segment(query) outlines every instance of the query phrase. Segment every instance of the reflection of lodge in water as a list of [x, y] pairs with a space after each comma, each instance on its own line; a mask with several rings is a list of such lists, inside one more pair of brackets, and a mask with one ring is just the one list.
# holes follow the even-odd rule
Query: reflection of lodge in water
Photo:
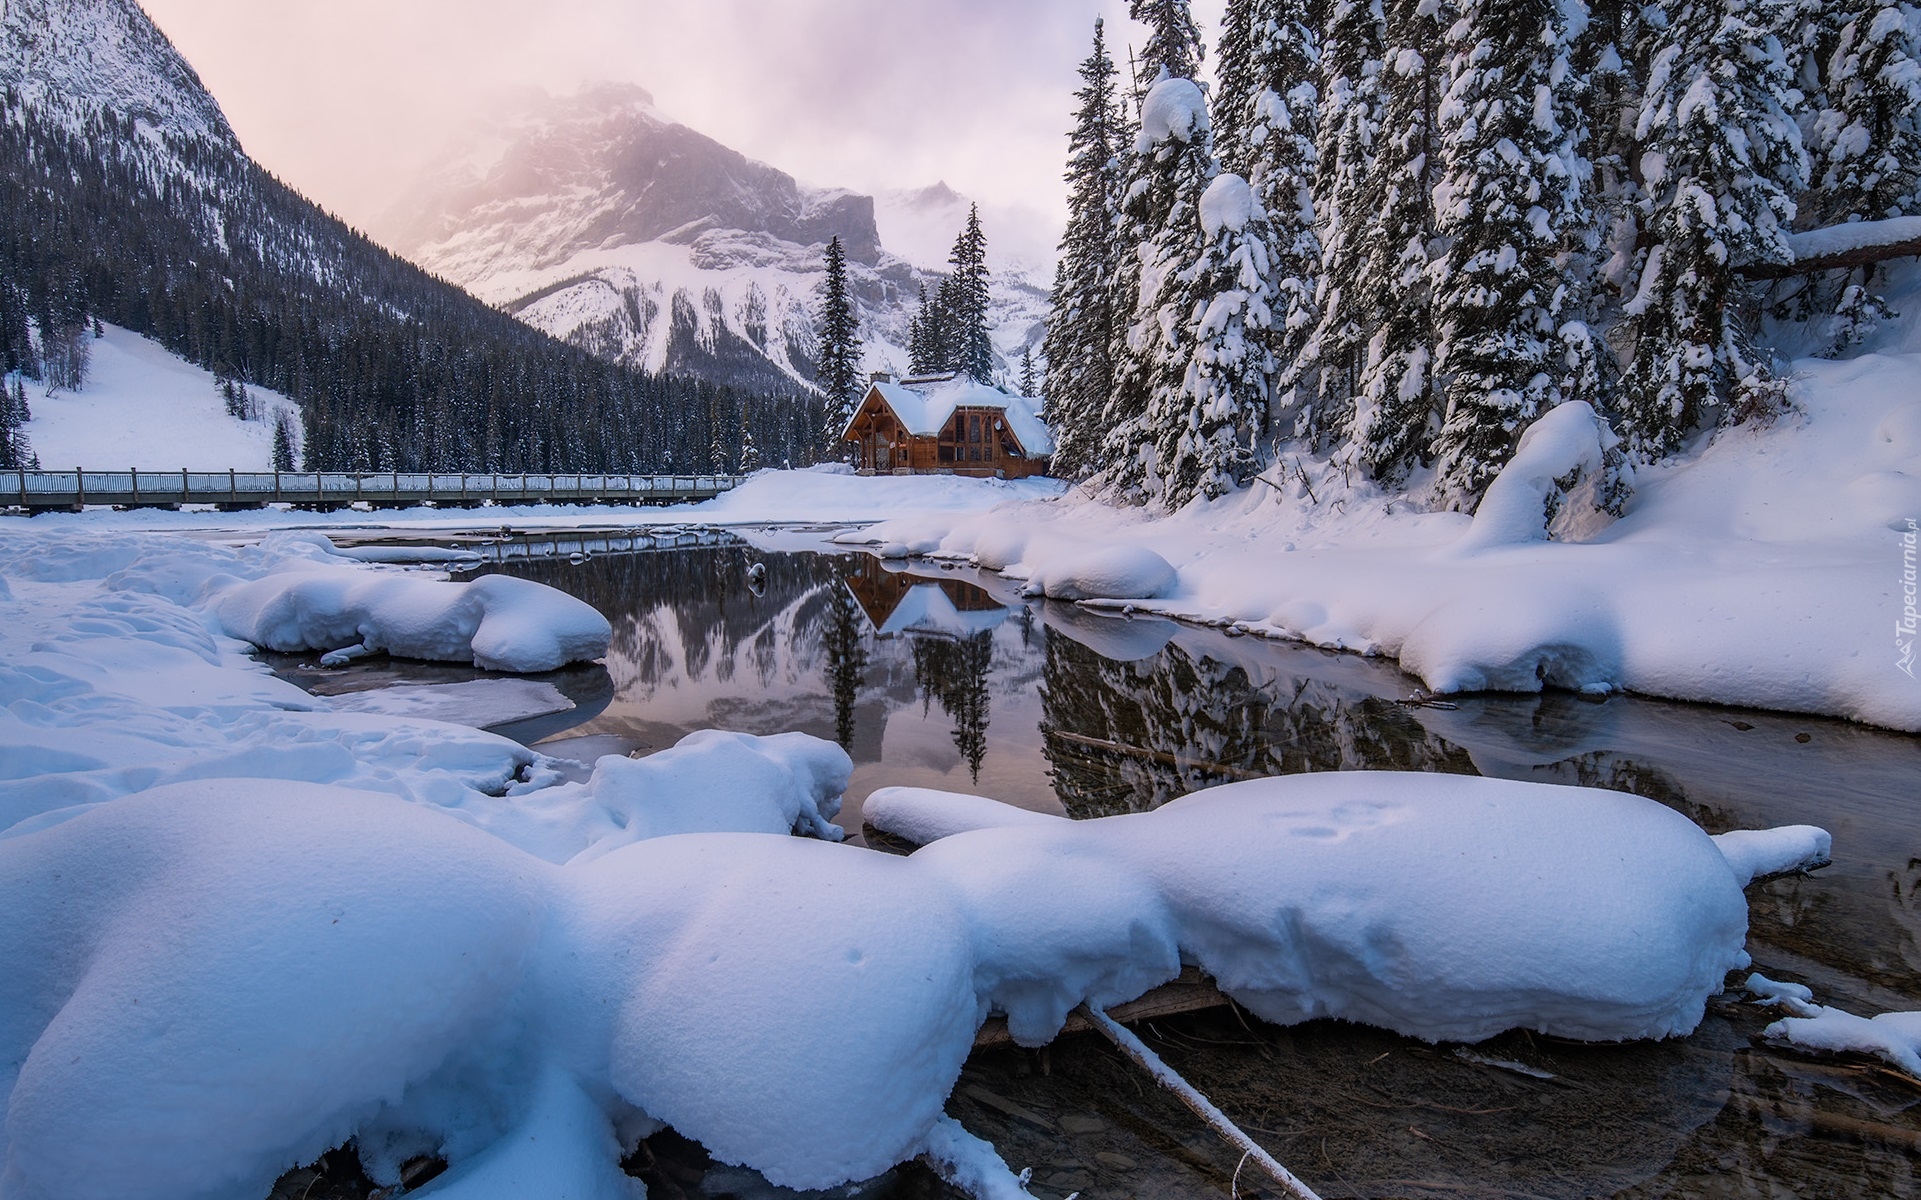
[[959, 579], [928, 579], [888, 570], [880, 559], [866, 558], [845, 583], [878, 637], [909, 635], [938, 637], [962, 640], [995, 628], [1006, 620], [1008, 609], [980, 587]]

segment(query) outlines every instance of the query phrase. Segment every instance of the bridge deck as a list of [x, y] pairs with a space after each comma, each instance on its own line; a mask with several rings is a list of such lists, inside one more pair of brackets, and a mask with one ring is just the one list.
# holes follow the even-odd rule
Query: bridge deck
[[279, 503], [332, 508], [364, 503], [377, 507], [406, 507], [424, 504], [468, 506], [489, 502], [504, 504], [667, 504], [711, 499], [739, 484], [739, 477], [723, 475], [643, 475], [582, 473], [538, 474], [364, 472], [296, 472], [96, 471], [0, 471], [0, 504], [33, 511], [77, 510], [86, 506], [171, 507], [188, 504], [243, 508]]

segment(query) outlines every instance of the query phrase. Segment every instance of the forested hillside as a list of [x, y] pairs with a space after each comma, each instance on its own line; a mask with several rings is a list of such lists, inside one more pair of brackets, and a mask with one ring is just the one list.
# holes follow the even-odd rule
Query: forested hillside
[[10, 90], [0, 111], [0, 371], [18, 371], [60, 387], [79, 384], [90, 322], [97, 317], [136, 330], [217, 374], [283, 392], [301, 403], [307, 467], [328, 469], [699, 470], [737, 468], [747, 429], [768, 461], [812, 455], [820, 420], [790, 396], [757, 395], [615, 367], [552, 340], [393, 256], [326, 215], [222, 142], [161, 132], [103, 112], [77, 131], [41, 118]]
[[1472, 510], [1533, 421], [1557, 404], [1587, 402], [1606, 424], [1610, 470], [1601, 495], [1619, 499], [1626, 466], [1670, 456], [1705, 429], [1775, 415], [1787, 401], [1782, 365], [1757, 335], [1763, 313], [1820, 324], [1829, 353], [1845, 352], [1888, 313], [1877, 265], [1799, 275], [1790, 239], [1798, 231], [1921, 213], [1921, 77], [1914, 10], [1897, 0], [1802, 4], [1761, 0], [1374, 0], [1229, 0], [1211, 95], [1197, 81], [1205, 48], [1184, 0], [1133, 0], [1130, 12], [1150, 30], [1128, 85], [1100, 37], [1084, 64], [1067, 176], [1071, 209], [1048, 336], [1048, 396], [1061, 450], [1056, 466], [1124, 501], [1178, 507], [1196, 496], [1220, 496], [1277, 461], [1305, 477], [1304, 460], [1441, 507]]

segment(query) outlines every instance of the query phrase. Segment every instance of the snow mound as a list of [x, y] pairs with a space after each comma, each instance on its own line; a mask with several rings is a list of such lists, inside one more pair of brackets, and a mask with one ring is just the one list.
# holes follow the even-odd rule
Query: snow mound
[[1109, 599], [1123, 600], [1156, 598], [1170, 594], [1178, 583], [1178, 573], [1162, 556], [1147, 548], [1122, 544], [1109, 544], [1060, 552], [1047, 558], [1045, 565], [1031, 570], [1025, 592], [1063, 600]]
[[1253, 216], [1256, 203], [1248, 182], [1237, 174], [1224, 173], [1215, 177], [1203, 192], [1200, 204], [1200, 217], [1204, 233], [1210, 241], [1219, 237], [1223, 229], [1238, 231], [1244, 229]]
[[1571, 400], [1550, 410], [1523, 433], [1513, 457], [1490, 484], [1467, 532], [1449, 549], [1458, 554], [1547, 540], [1549, 522], [1576, 478], [1598, 475], [1603, 469], [1603, 452], [1617, 440], [1589, 403]]
[[958, 833], [985, 828], [1053, 825], [1067, 818], [1025, 809], [982, 796], [913, 787], [888, 787], [877, 789], [863, 802], [862, 819], [875, 828], [922, 846]]
[[[1691, 1030], [1728, 969], [1745, 964], [1741, 882], [1713, 841], [1671, 809], [1619, 793], [1447, 776], [1351, 773], [1262, 780], [1194, 794], [1154, 812], [1075, 823], [961, 811], [943, 794], [895, 792], [887, 808], [976, 826], [903, 857], [768, 833], [696, 833], [636, 840], [554, 866], [426, 806], [348, 789], [247, 778], [183, 783], [105, 803], [51, 827], [0, 836], [1, 1087], [8, 1113], [0, 1166], [10, 1196], [216, 1198], [262, 1196], [283, 1169], [353, 1137], [377, 1182], [393, 1183], [406, 1157], [437, 1150], [451, 1163], [435, 1194], [462, 1200], [524, 1195], [531, 1179], [585, 1197], [632, 1197], [617, 1160], [660, 1121], [785, 1186], [814, 1189], [866, 1178], [923, 1151], [997, 1194], [1017, 1195], [996, 1155], [958, 1134], [941, 1109], [990, 1007], [1002, 1008], [1021, 1041], [1045, 1041], [1077, 1003], [1115, 1004], [1198, 962], [1233, 996], [1274, 1021], [1343, 1016], [1431, 1039], [1475, 1039], [1516, 1025], [1583, 1039], [1659, 1037]], [[729, 785], [753, 739], [718, 734], [681, 748], [680, 801]], [[759, 744], [793, 774], [844, 772], [847, 760], [798, 738]], [[861, 1036], [845, 1037], [846, 1014], [863, 1014]]]
[[542, 788], [519, 796], [511, 806], [467, 804], [464, 815], [520, 848], [554, 862], [596, 857], [633, 841], [682, 833], [723, 832], [796, 833], [840, 842], [845, 832], [834, 824], [853, 766], [840, 746], [799, 732], [764, 737], [707, 729], [689, 734], [673, 747], [639, 760], [613, 755], [599, 758], [588, 781]]
[[292, 782], [182, 784], [104, 806], [42, 833], [0, 840], [0, 899], [11, 916], [0, 931], [0, 956], [10, 978], [0, 1008], [0, 1085], [7, 1093], [6, 1194], [96, 1200], [134, 1196], [263, 1196], [281, 1172], [342, 1142], [392, 1101], [486, 1046], [521, 984], [545, 916], [545, 865], [430, 810], [363, 793]]
[[[1174, 975], [1182, 961], [1197, 961], [1235, 998], [1270, 1020], [1287, 1023], [1331, 1015], [1426, 1038], [1476, 1040], [1514, 1026], [1600, 1040], [1665, 1036], [1691, 1031], [1728, 970], [1746, 964], [1744, 880], [1699, 827], [1659, 804], [1620, 793], [1448, 776], [1358, 772], [1250, 781], [1196, 793], [1153, 812], [1080, 822], [981, 828], [940, 840], [915, 853], [963, 894], [980, 930], [981, 975], [1021, 1041], [1045, 1040], [1080, 999], [1111, 1004]], [[881, 807], [879, 828], [906, 833], [960, 822], [946, 797], [897, 791]]]
[[1825, 866], [1831, 862], [1832, 839], [1828, 832], [1816, 826], [1783, 826], [1768, 830], [1742, 830], [1716, 835], [1713, 839], [1744, 887], [1755, 879]]
[[329, 650], [326, 662], [382, 651], [401, 657], [448, 661], [470, 661], [480, 668], [517, 672], [538, 672], [604, 656], [611, 638], [610, 623], [588, 604], [544, 585], [503, 575], [486, 575], [461, 584], [397, 574], [342, 569], [277, 573], [225, 589], [210, 602], [209, 609], [227, 635], [278, 651]]
[[1151, 153], [1155, 147], [1171, 140], [1187, 143], [1210, 128], [1205, 96], [1193, 80], [1182, 78], [1164, 78], [1155, 83], [1142, 101], [1140, 129], [1137, 144], [1140, 153]]

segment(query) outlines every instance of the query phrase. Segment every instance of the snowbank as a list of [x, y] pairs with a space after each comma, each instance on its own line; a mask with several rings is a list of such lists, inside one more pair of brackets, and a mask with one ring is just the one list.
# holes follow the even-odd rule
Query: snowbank
[[[465, 725], [492, 724], [571, 707], [546, 681], [504, 679], [362, 692], [328, 701], [269, 676], [234, 633], [280, 638], [277, 622], [325, 647], [368, 635], [379, 644], [499, 665], [557, 665], [569, 648], [604, 647], [605, 623], [592, 609], [552, 590], [493, 575], [462, 585], [343, 563], [323, 536], [281, 533], [241, 549], [153, 535], [47, 533], [31, 529], [0, 537], [0, 830], [42, 828], [121, 795], [190, 780], [245, 777], [328, 784], [380, 792], [444, 809], [534, 854], [565, 860], [595, 847], [688, 828], [804, 832], [830, 838], [849, 768], [840, 748], [798, 734], [765, 739], [723, 734], [698, 735], [641, 763], [609, 758], [587, 784], [536, 789], [557, 773], [528, 748]], [[510, 804], [498, 798], [509, 790], [532, 792]]]
[[[186, 782], [105, 803], [48, 828], [0, 835], [1, 1088], [9, 1115], [0, 1151], [8, 1196], [214, 1198], [262, 1196], [281, 1171], [351, 1137], [379, 1183], [414, 1153], [441, 1152], [451, 1163], [435, 1194], [463, 1200], [566, 1188], [570, 1197], [632, 1197], [618, 1157], [661, 1122], [788, 1187], [819, 1188], [869, 1177], [925, 1151], [990, 1195], [1020, 1194], [998, 1156], [954, 1127], [941, 1110], [990, 1006], [1028, 1043], [1050, 1038], [1074, 1004], [1124, 1001], [1197, 961], [1234, 997], [1275, 1021], [1342, 1016], [1432, 1039], [1478, 1038], [1515, 1025], [1583, 1039], [1659, 1037], [1691, 1030], [1728, 969], [1745, 964], [1741, 882], [1713, 841], [1673, 810], [1619, 793], [1445, 776], [1350, 773], [1256, 781], [1195, 794], [1151, 813], [1074, 823], [959, 811], [939, 795], [894, 793], [896, 812], [976, 826], [903, 857], [766, 833], [693, 833], [636, 840], [554, 866], [424, 805], [347, 789], [260, 779]], [[685, 747], [684, 795], [712, 801], [751, 740], [718, 737]], [[845, 770], [825, 749], [770, 739], [760, 749], [798, 774]], [[717, 772], [691, 764], [702, 752], [736, 756]]]
[[476, 667], [513, 672], [539, 672], [605, 655], [611, 636], [609, 621], [589, 605], [548, 586], [504, 575], [486, 575], [464, 583], [443, 582], [400, 574], [338, 568], [280, 572], [221, 590], [207, 606], [227, 635], [278, 651], [321, 650], [328, 665], [378, 651], [420, 660], [471, 661]]
[[1637, 470], [1634, 496], [1619, 521], [1571, 503], [1548, 524], [1573, 475], [1595, 476], [1607, 446], [1586, 405], [1564, 404], [1535, 425], [1475, 516], [1422, 510], [1328, 463], [1289, 456], [1248, 490], [1162, 517], [1108, 507], [1076, 492], [1055, 502], [1014, 504], [975, 514], [904, 516], [861, 531], [860, 541], [918, 547], [1026, 580], [1047, 580], [1097, 547], [1132, 546], [1158, 554], [1177, 572], [1171, 586], [1150, 598], [1124, 600], [1136, 609], [1394, 658], [1432, 692], [1566, 688], [1594, 693], [1626, 689], [1662, 697], [1838, 716], [1901, 730], [1921, 731], [1921, 688], [1906, 671], [1895, 627], [1905, 619], [1904, 538], [1921, 515], [1921, 406], [1913, 391], [1921, 354], [1868, 354], [1849, 361], [1801, 360], [1795, 364], [1794, 409], [1771, 425], [1723, 430], [1690, 457]]

